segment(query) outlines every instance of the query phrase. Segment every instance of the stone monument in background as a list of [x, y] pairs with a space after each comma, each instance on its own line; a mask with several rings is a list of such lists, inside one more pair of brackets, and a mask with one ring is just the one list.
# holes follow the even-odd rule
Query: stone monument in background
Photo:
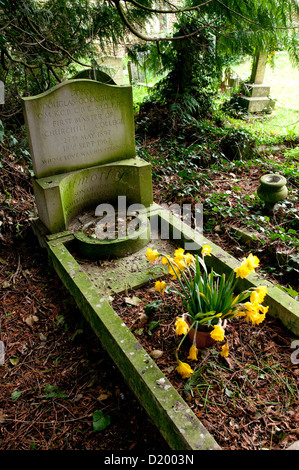
[[264, 52], [258, 52], [255, 56], [253, 64], [250, 82], [243, 85], [242, 93], [240, 98], [242, 104], [249, 112], [253, 113], [257, 113], [265, 111], [268, 112], [272, 110], [274, 106], [274, 101], [269, 98], [270, 86], [264, 84], [264, 80], [267, 62], [268, 53]]

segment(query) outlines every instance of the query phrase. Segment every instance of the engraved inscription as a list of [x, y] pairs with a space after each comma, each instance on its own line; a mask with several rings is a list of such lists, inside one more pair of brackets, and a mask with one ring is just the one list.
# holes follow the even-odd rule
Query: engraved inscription
[[131, 101], [131, 90], [125, 89], [128, 87], [110, 87], [94, 82], [91, 88], [90, 83], [77, 81], [63, 84], [54, 91], [34, 100], [24, 101], [27, 118], [27, 125], [30, 136], [31, 150], [35, 172], [37, 176], [44, 176], [93, 165], [110, 162], [135, 156], [135, 146], [133, 116], [133, 107]]

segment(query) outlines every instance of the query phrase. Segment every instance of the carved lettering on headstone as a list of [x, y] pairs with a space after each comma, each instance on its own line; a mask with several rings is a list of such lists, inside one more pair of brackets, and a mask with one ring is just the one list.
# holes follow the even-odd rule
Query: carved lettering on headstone
[[88, 80], [70, 80], [55, 87], [49, 91], [31, 98], [24, 98], [25, 118], [33, 163], [34, 172], [37, 177], [42, 177], [120, 160], [135, 157], [135, 146], [134, 125], [131, 87], [122, 87], [106, 85]]

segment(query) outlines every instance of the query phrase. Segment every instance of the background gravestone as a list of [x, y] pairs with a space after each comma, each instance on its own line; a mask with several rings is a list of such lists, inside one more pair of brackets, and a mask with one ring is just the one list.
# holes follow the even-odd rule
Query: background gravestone
[[84, 69], [76, 74], [76, 75], [71, 78], [76, 79], [85, 79], [94, 80], [103, 83], [112, 85], [116, 85], [115, 81], [106, 73], [100, 70], [96, 69]]
[[269, 98], [270, 86], [268, 86], [263, 83], [264, 79], [267, 62], [268, 53], [264, 52], [260, 52], [256, 54], [253, 65], [250, 83], [245, 83], [243, 87], [243, 93], [240, 98], [241, 102], [248, 112], [256, 113], [267, 111], [265, 112], [270, 112], [274, 109], [275, 101]]
[[116, 83], [116, 84], [120, 86], [125, 84], [125, 82], [123, 70], [123, 59], [120, 57], [108, 56], [104, 56], [97, 59], [98, 64], [109, 74]]

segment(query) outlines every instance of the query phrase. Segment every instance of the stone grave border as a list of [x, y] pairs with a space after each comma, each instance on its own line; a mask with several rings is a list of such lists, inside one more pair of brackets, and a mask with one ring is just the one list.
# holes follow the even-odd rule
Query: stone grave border
[[[75, 300], [82, 313], [119, 369], [128, 385], [134, 393], [147, 413], [172, 450], [222, 450], [219, 445], [164, 375], [154, 361], [147, 353], [111, 306], [108, 298], [100, 294], [98, 289], [83, 270], [67, 248], [68, 243], [75, 239], [71, 232], [62, 232], [48, 236], [38, 218], [34, 219], [32, 223], [33, 230], [38, 237], [41, 245], [47, 249], [49, 256], [58, 275]], [[207, 264], [211, 265], [220, 274], [224, 272], [228, 273], [241, 263], [213, 243], [190, 228], [166, 210], [154, 203], [150, 209], [152, 215], [169, 223], [171, 237], [173, 231], [181, 234], [180, 245], [185, 241], [193, 242], [198, 246], [193, 252], [199, 251], [204, 244], [209, 244], [212, 248], [211, 256], [206, 258]], [[263, 282], [268, 285], [268, 293], [265, 301], [270, 307], [271, 315], [280, 319], [283, 323], [295, 336], [299, 336], [299, 321], [298, 302], [267, 281]], [[242, 289], [260, 285], [263, 279], [253, 273], [245, 279], [241, 280], [238, 287]]]

